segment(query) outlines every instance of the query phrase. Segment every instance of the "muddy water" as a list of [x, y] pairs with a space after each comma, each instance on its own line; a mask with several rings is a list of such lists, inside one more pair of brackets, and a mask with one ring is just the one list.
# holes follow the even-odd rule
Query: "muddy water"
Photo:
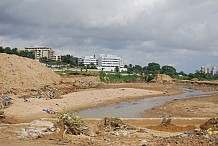
[[178, 95], [166, 96], [161, 96], [150, 98], [145, 98], [145, 99], [132, 102], [122, 102], [118, 104], [114, 104], [102, 107], [100, 107], [92, 109], [84, 110], [78, 112], [72, 113], [75, 115], [85, 118], [98, 118], [111, 117], [130, 118], [142, 118], [142, 114], [144, 110], [149, 109], [156, 106], [162, 105], [166, 103], [177, 99], [181, 99], [195, 97], [201, 97], [209, 95], [215, 93], [213, 92], [204, 92], [200, 90], [195, 90], [184, 88], [184, 93]]

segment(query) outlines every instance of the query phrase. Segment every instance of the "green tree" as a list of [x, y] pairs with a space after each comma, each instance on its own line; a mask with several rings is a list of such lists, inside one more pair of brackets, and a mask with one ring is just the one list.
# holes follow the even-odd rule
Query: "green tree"
[[160, 65], [157, 63], [152, 62], [154, 63], [149, 63], [147, 67], [147, 69], [148, 73], [155, 74], [161, 73], [160, 72]]
[[62, 56], [61, 57], [62, 62], [69, 64], [70, 64], [70, 67], [74, 67], [77, 66], [78, 60], [79, 59], [71, 55], [64, 55]]
[[127, 66], [127, 72], [128, 74], [132, 74], [133, 72], [133, 68], [132, 64], [129, 64], [129, 66]]
[[119, 67], [117, 66], [116, 65], [115, 72], [119, 72]]
[[38, 60], [42, 63], [45, 63], [49, 61], [47, 58], [48, 57], [42, 57]]
[[142, 74], [143, 70], [141, 66], [139, 65], [135, 65], [133, 68], [133, 72], [136, 73]]
[[10, 47], [6, 47], [4, 50], [5, 53], [9, 54], [13, 54], [13, 53]]
[[0, 48], [0, 53], [4, 53], [4, 49], [1, 45]]
[[174, 67], [170, 66], [169, 66], [165, 65], [167, 66], [162, 66], [161, 71], [161, 73], [168, 75], [172, 77], [172, 76], [176, 75], [176, 69]]
[[18, 55], [18, 49], [16, 48], [14, 48], [11, 50], [12, 54]]
[[23, 57], [32, 58], [30, 59], [35, 59], [35, 56], [33, 52], [31, 51], [23, 50], [19, 50], [21, 51], [18, 51], [17, 55]]

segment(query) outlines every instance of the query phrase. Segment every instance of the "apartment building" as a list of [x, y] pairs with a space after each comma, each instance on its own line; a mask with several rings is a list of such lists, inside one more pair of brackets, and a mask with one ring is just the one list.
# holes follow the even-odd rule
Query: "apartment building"
[[124, 68], [124, 60], [120, 57], [114, 56], [116, 55], [104, 54], [100, 54], [100, 55], [97, 60], [96, 55], [92, 56], [85, 56], [81, 58], [78, 58], [78, 64], [88, 65], [91, 64], [95, 64], [97, 66], [98, 70], [106, 71], [110, 71], [115, 72], [116, 70], [116, 68], [118, 68], [120, 72], [124, 72], [127, 71], [127, 68]]
[[85, 56], [81, 58], [78, 58], [78, 62], [79, 66], [80, 64], [87, 65], [93, 64], [97, 66], [98, 65], [98, 61], [95, 56], [95, 55], [91, 56]]
[[54, 54], [54, 52], [52, 48], [44, 47], [26, 47], [23, 49], [22, 50], [32, 51], [34, 53], [35, 57], [35, 59], [39, 59], [43, 57], [47, 57], [47, 58], [52, 60], [56, 60], [56, 58]]
[[201, 69], [202, 72], [211, 76], [213, 76], [218, 75], [218, 72], [216, 66], [212, 66], [211, 68], [204, 66], [202, 66]]
[[217, 70], [215, 66], [214, 65], [211, 69], [211, 75], [213, 76], [217, 74]]
[[209, 69], [205, 66], [202, 66], [201, 69], [202, 72], [206, 74], [209, 73], [208, 70]]
[[98, 60], [98, 66], [97, 68], [103, 71], [112, 71], [112, 72], [116, 71], [116, 68], [118, 68], [120, 72], [123, 71], [127, 71], [126, 67], [125, 69], [124, 66], [124, 60], [120, 57], [114, 56], [116, 55], [105, 54], [101, 54]]

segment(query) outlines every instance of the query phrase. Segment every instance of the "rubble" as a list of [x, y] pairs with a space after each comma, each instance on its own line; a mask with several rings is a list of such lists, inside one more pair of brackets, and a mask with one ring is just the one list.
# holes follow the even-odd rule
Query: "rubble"
[[209, 129], [213, 131], [218, 131], [218, 118], [213, 118], [211, 119], [210, 119], [205, 123], [201, 125], [200, 126], [201, 130], [209, 130]]
[[60, 122], [62, 122], [66, 133], [69, 134], [77, 135], [84, 134], [85, 134], [85, 133], [88, 129], [88, 127], [82, 119], [76, 116], [74, 116], [68, 113], [69, 114], [64, 114], [64, 115], [60, 117]]
[[36, 139], [42, 137], [42, 136], [47, 134], [51, 134], [56, 131], [57, 131], [57, 129], [54, 124], [54, 123], [50, 122], [52, 121], [35, 120], [28, 124], [28, 127], [20, 129], [22, 130], [18, 132], [18, 137], [21, 139], [27, 138]]

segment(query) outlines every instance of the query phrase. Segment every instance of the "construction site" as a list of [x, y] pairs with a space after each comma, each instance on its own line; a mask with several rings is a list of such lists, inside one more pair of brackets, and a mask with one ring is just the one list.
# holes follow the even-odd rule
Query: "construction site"
[[[64, 75], [60, 75], [51, 70], [39, 62], [34, 60], [6, 54], [0, 52], [0, 109], [0, 145], [5, 146], [20, 146], [27, 145], [56, 146], [61, 145], [72, 146], [76, 145], [81, 146], [91, 145], [96, 146], [160, 146], [185, 146], [194, 145], [198, 146], [218, 145], [218, 81], [209, 81], [187, 80], [179, 81], [165, 75], [159, 75], [151, 82], [119, 83], [105, 83], [100, 80], [98, 76]], [[150, 103], [142, 104], [139, 118], [130, 117], [130, 113], [137, 109], [125, 110], [126, 118], [122, 117], [104, 116], [99, 118], [86, 114], [86, 117], [79, 117], [73, 113], [94, 108], [98, 112], [98, 108], [119, 104], [125, 102], [125, 106], [129, 104], [135, 106], [145, 99], [154, 99], [160, 97]], [[188, 93], [185, 98], [178, 98], [177, 95], [185, 94], [183, 89], [186, 89]], [[176, 98], [164, 101], [164, 99], [172, 96]], [[122, 106], [120, 105], [115, 107], [116, 110], [121, 110]], [[201, 91], [201, 94], [191, 94], [195, 92]]]

